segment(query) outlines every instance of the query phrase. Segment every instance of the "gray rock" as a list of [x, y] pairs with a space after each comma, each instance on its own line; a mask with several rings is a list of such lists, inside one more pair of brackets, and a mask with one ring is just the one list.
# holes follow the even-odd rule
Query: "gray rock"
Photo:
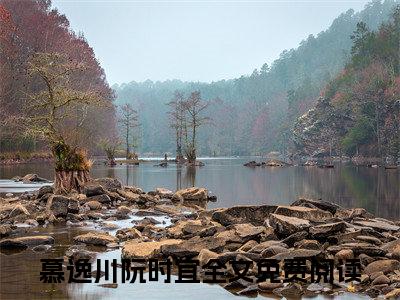
[[275, 212], [275, 214], [284, 215], [284, 216], [293, 217], [310, 221], [314, 221], [317, 222], [332, 218], [332, 214], [330, 212], [326, 211], [316, 208], [311, 208], [300, 206], [278, 206], [278, 207]]
[[265, 219], [267, 219], [271, 213], [275, 211], [277, 206], [265, 205], [253, 205], [251, 206], [235, 206], [230, 208], [220, 209], [216, 211], [212, 214], [212, 220], [216, 221], [225, 226], [228, 226], [233, 224], [250, 223], [256, 226], [260, 226], [263, 225]]
[[91, 196], [86, 198], [85, 202], [92, 201], [97, 201], [103, 204], [107, 204], [111, 202], [111, 200], [109, 196], [105, 194], [101, 194], [99, 195]]
[[105, 194], [106, 192], [104, 188], [99, 184], [94, 183], [92, 182], [88, 182], [83, 186], [82, 193], [89, 197]]
[[68, 209], [69, 201], [70, 199], [64, 196], [58, 195], [53, 195], [48, 199], [46, 208], [47, 212], [52, 214], [56, 217], [66, 217], [68, 213]]
[[395, 271], [400, 269], [400, 262], [396, 260], [379, 260], [371, 263], [364, 269], [364, 273], [369, 275], [373, 273], [381, 271], [385, 274]]
[[346, 225], [345, 222], [334, 222], [336, 223], [331, 223], [314, 226], [310, 227], [309, 231], [312, 236], [317, 239], [326, 237], [337, 234], [338, 232], [342, 232], [346, 229]]
[[4, 239], [0, 241], [0, 248], [3, 249], [7, 249], [26, 248], [31, 246], [35, 246], [43, 244], [54, 244], [54, 238], [50, 236], [24, 236], [26, 237], [21, 237], [9, 239]]
[[331, 214], [335, 214], [338, 209], [341, 207], [333, 203], [319, 200], [301, 198], [299, 199], [290, 205], [295, 206], [315, 207], [318, 208], [322, 210], [330, 212]]
[[117, 190], [122, 188], [122, 182], [115, 178], [97, 178], [99, 179], [94, 179], [93, 182], [99, 184], [106, 190], [112, 192], [117, 192]]
[[54, 190], [53, 187], [54, 186], [47, 185], [46, 186], [42, 186], [38, 191], [37, 198], [40, 198], [46, 194], [52, 194]]
[[308, 220], [300, 219], [295, 217], [291, 217], [275, 214], [274, 213], [269, 215], [269, 225], [273, 227], [278, 236], [287, 236], [289, 235], [309, 228], [311, 224]]

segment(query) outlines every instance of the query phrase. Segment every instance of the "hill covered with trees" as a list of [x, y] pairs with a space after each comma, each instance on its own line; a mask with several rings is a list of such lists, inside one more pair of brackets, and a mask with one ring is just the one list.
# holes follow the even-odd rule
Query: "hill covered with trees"
[[173, 80], [162, 82], [132, 82], [113, 87], [117, 96], [116, 104], [130, 103], [138, 110], [141, 124], [140, 131], [139, 151], [144, 152], [162, 153], [168, 151], [174, 153], [175, 149], [174, 134], [168, 123], [166, 104], [172, 99], [177, 89], [186, 96], [196, 90], [200, 91], [203, 99], [211, 101], [207, 114], [210, 118], [209, 130], [204, 130], [199, 133], [198, 151], [200, 155], [235, 155], [258, 154], [276, 150], [286, 153], [292, 150], [292, 130], [297, 118], [314, 106], [324, 86], [338, 75], [352, 56], [351, 50], [353, 43], [351, 36], [356, 29], [359, 22], [364, 22], [370, 30], [377, 30], [381, 24], [389, 19], [389, 15], [398, 1], [387, 0], [370, 2], [360, 13], [349, 10], [336, 18], [328, 29], [315, 36], [311, 35], [299, 44], [298, 48], [283, 51], [278, 59], [270, 66], [265, 64], [251, 74], [234, 79], [208, 83]]
[[[100, 139], [116, 134], [115, 110], [113, 105], [114, 93], [107, 83], [104, 72], [96, 58], [93, 50], [89, 45], [82, 34], [77, 34], [70, 29], [68, 18], [51, 7], [51, 0], [25, 0], [21, 1], [1, 0], [0, 7], [0, 152], [16, 153], [49, 150], [42, 141], [49, 135], [50, 130], [43, 131], [43, 123], [53, 123], [51, 131], [61, 133], [73, 147], [83, 146], [92, 151], [96, 151]], [[91, 105], [95, 97], [104, 100], [104, 106]], [[27, 126], [27, 116], [30, 121], [35, 121], [35, 126]]]
[[296, 147], [300, 154], [328, 156], [332, 153], [338, 155], [346, 154], [352, 156], [358, 155], [372, 157], [400, 157], [400, 4], [392, 12], [392, 18], [380, 26], [378, 30], [370, 30], [365, 22], [357, 23], [357, 28], [351, 37], [353, 42], [350, 58], [345, 68], [325, 88], [316, 106], [301, 117], [295, 126], [294, 135]]

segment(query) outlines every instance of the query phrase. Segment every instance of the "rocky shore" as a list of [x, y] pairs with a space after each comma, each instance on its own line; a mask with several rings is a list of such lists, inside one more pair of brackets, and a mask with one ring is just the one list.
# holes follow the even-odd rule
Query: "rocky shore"
[[[296, 297], [318, 294], [337, 295], [344, 292], [364, 294], [374, 298], [380, 296], [390, 299], [398, 299], [400, 295], [400, 221], [392, 221], [376, 217], [361, 208], [345, 209], [333, 203], [308, 199], [299, 199], [289, 206], [264, 205], [237, 206], [228, 208], [206, 209], [207, 202], [216, 200], [215, 196], [210, 196], [205, 188], [190, 188], [173, 192], [162, 187], [148, 192], [133, 186], [124, 186], [115, 178], [100, 178], [92, 181], [84, 187], [81, 194], [55, 195], [51, 186], [45, 186], [34, 192], [0, 199], [0, 251], [31, 248], [37, 251], [48, 251], [56, 241], [52, 235], [25, 235], [21, 229], [27, 227], [45, 227], [50, 225], [83, 227], [87, 222], [94, 222], [101, 230], [90, 230], [73, 237], [74, 244], [65, 252], [65, 257], [82, 258], [93, 258], [93, 254], [85, 247], [93, 245], [120, 250], [122, 258], [131, 259], [168, 258], [175, 260], [186, 258], [198, 259], [202, 267], [214, 258], [224, 263], [232, 260], [249, 262], [251, 266], [247, 274], [248, 280], [239, 279], [232, 282], [221, 283], [222, 287], [237, 295], [272, 294], [279, 297]], [[310, 283], [308, 273], [305, 282], [274, 282], [257, 280], [257, 263], [265, 259], [277, 260], [282, 268], [284, 260], [294, 258], [315, 259], [319, 261], [330, 258], [335, 266], [333, 283]], [[337, 279], [339, 268], [351, 259], [360, 259], [360, 282], [342, 282]], [[132, 220], [126, 228], [119, 228], [114, 224], [116, 220]], [[235, 271], [227, 263], [226, 278], [233, 278]], [[199, 278], [205, 275], [198, 267]], [[306, 269], [310, 271], [311, 266], [307, 260]]]

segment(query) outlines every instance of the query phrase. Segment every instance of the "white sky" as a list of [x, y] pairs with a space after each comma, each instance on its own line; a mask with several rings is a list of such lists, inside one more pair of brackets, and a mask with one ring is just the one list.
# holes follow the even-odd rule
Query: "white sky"
[[83, 32], [105, 71], [110, 84], [134, 81], [176, 79], [207, 82], [238, 77], [251, 72], [266, 62], [270, 64], [283, 50], [297, 47], [300, 41], [327, 28], [339, 14], [351, 8], [356, 11], [361, 10], [368, 1], [265, 1], [261, 0], [247, 1], [195, 1], [183, 0], [179, 1], [89, 0], [53, 0], [53, 5], [70, 20], [72, 29]]

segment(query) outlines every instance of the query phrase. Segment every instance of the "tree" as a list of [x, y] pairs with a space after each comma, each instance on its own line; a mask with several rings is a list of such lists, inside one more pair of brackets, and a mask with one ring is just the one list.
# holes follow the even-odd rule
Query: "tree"
[[112, 138], [106, 138], [102, 139], [99, 143], [99, 145], [103, 150], [106, 154], [108, 162], [107, 162], [109, 166], [115, 166], [116, 164], [115, 159], [115, 155], [117, 150], [121, 143], [118, 137], [114, 137]]
[[54, 187], [56, 193], [67, 193], [73, 190], [80, 192], [83, 184], [89, 180], [89, 172], [91, 163], [86, 154], [86, 150], [76, 147], [73, 142], [75, 138], [70, 133], [69, 128], [64, 126], [70, 122], [76, 123], [75, 130], [80, 127], [87, 115], [86, 108], [92, 106], [108, 105], [108, 103], [97, 91], [89, 88], [80, 88], [77, 80], [86, 67], [83, 63], [73, 60], [61, 54], [55, 53], [36, 53], [29, 62], [28, 72], [32, 81], [39, 80], [42, 85], [36, 86], [35, 93], [27, 93], [25, 108], [25, 128], [27, 133], [36, 137], [44, 138], [47, 142], [55, 159], [55, 169], [56, 173]]
[[137, 111], [133, 109], [132, 105], [128, 103], [122, 105], [120, 111], [120, 115], [119, 122], [122, 128], [122, 132], [124, 137], [126, 149], [126, 156], [127, 160], [132, 158], [131, 147], [133, 148], [135, 146], [134, 139], [133, 130], [139, 126], [138, 119], [138, 115]]
[[203, 116], [204, 111], [208, 106], [210, 102], [202, 100], [199, 90], [191, 93], [189, 97], [185, 100], [183, 105], [185, 109], [188, 116], [187, 121], [187, 127], [191, 129], [190, 135], [191, 136], [187, 135], [186, 142], [186, 147], [185, 151], [189, 164], [195, 163], [196, 159], [196, 143], [197, 131], [199, 127], [207, 123], [210, 118]]
[[184, 97], [182, 93], [178, 91], [175, 91], [173, 100], [166, 104], [171, 107], [169, 113], [170, 126], [175, 130], [176, 138], [176, 161], [179, 162], [183, 161], [183, 155], [182, 148], [183, 136], [187, 137], [186, 119], [184, 103]]

